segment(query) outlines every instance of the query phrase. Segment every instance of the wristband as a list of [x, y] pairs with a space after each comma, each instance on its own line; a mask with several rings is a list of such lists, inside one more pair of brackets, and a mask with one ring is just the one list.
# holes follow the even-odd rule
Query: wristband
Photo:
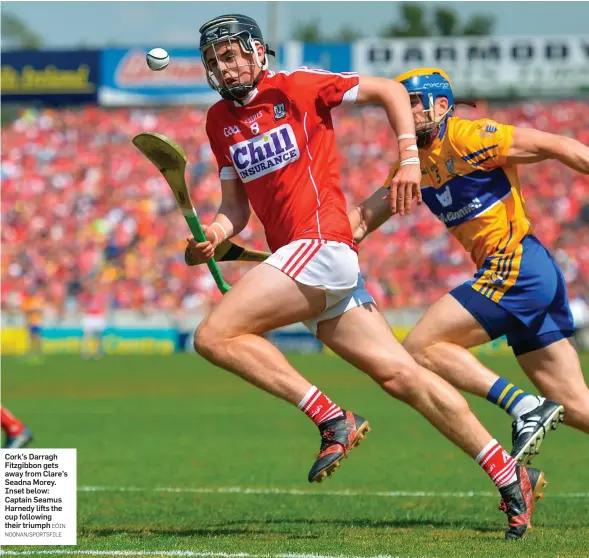
[[219, 240], [216, 232], [211, 227], [210, 229], [213, 234], [214, 234], [215, 238], [215, 246], [219, 245]]
[[416, 139], [416, 135], [410, 134], [399, 134], [401, 135], [397, 136], [397, 140], [399, 141], [407, 139]]
[[414, 144], [402, 149], [402, 151], [418, 151], [418, 148], [416, 144]]
[[[215, 221], [211, 226], [215, 225], [219, 226], [222, 231], [223, 231], [224, 235], [223, 241], [227, 239], [228, 237], [228, 235], [226, 231], [222, 225], [218, 222]], [[216, 234], [215, 236], [217, 236]], [[218, 237], [217, 238], [218, 240]]]
[[419, 157], [410, 157], [400, 162], [400, 166], [413, 165], [420, 165], [420, 161]]

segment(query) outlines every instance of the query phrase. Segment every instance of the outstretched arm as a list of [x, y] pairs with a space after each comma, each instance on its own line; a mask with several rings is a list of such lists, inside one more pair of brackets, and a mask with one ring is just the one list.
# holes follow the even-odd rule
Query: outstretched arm
[[392, 216], [390, 205], [387, 200], [387, 187], [382, 187], [371, 196], [362, 202], [348, 213], [349, 218], [355, 242], [359, 243], [369, 234], [378, 228]]
[[507, 156], [507, 163], [512, 165], [521, 164], [530, 164], [549, 159], [554, 159], [559, 161], [575, 171], [585, 174], [589, 174], [589, 147], [572, 138], [560, 135], [553, 134], [530, 128], [515, 128], [513, 134], [513, 140]]

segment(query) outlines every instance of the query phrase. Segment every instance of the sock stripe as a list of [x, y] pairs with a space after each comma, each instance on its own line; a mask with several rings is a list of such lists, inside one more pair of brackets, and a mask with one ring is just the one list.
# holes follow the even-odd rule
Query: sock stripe
[[502, 480], [496, 480], [494, 481], [497, 487], [500, 488], [509, 484], [510, 484], [516, 480], [517, 478], [515, 470], [515, 466], [510, 470], [510, 474], [506, 475]]
[[515, 464], [511, 465], [495, 477], [494, 480], [495, 481], [497, 486], [501, 486], [505, 481], [510, 480], [510, 479], [513, 474], [515, 470]]
[[321, 411], [321, 415], [324, 417], [330, 414], [333, 410], [334, 408], [332, 403], [328, 408], [326, 408]]
[[327, 420], [343, 415], [342, 409], [315, 386], [312, 386], [300, 402], [298, 406], [316, 425], [319, 425]]
[[495, 382], [491, 387], [487, 395], [487, 399], [494, 404], [498, 404], [498, 400], [505, 395], [504, 390], [509, 387], [510, 383], [506, 379], [502, 378], [498, 378]]
[[520, 399], [524, 397], [524, 392], [522, 389], [518, 389], [512, 396], [506, 404], [505, 409], [508, 413], [514, 404], [515, 405]]
[[303, 410], [306, 411], [314, 404], [316, 400], [320, 397], [321, 393], [318, 389], [316, 392], [311, 398], [308, 403], [304, 406]]
[[497, 404], [503, 408], [502, 402], [507, 396], [511, 389], [515, 387], [513, 384], [509, 383], [502, 392], [498, 399], [497, 400]]
[[499, 471], [495, 476], [495, 478], [499, 481], [504, 479], [504, 477], [509, 476], [511, 471], [512, 472], [515, 468], [516, 464], [514, 460], [509, 460], [509, 461], [504, 468]]
[[487, 394], [487, 400], [499, 406], [511, 414], [517, 404], [525, 398], [533, 396], [517, 386], [503, 378], [498, 378]]
[[489, 450], [497, 444], [497, 440], [491, 440], [481, 451], [475, 459], [476, 461], [479, 465], [481, 464], [481, 460], [486, 456]]
[[302, 410], [307, 404], [310, 398], [315, 394], [317, 390], [316, 386], [311, 386], [301, 401], [298, 405], [298, 408]]
[[506, 396], [503, 400], [501, 407], [504, 409], [506, 409], [508, 403], [520, 388], [517, 386], [513, 385], [513, 386], [509, 391]]
[[479, 457], [483, 454], [480, 463], [481, 466], [490, 477], [494, 484], [498, 487], [505, 486], [513, 482], [517, 479], [516, 472], [516, 462], [504, 449], [496, 440], [492, 440], [482, 451]]
[[496, 444], [486, 455], [480, 465], [483, 466], [501, 449], [501, 447], [497, 442]]
[[336, 417], [341, 414], [342, 411], [338, 409], [330, 414], [331, 415], [322, 416], [321, 419], [322, 419], [321, 422], [323, 422], [331, 419]]

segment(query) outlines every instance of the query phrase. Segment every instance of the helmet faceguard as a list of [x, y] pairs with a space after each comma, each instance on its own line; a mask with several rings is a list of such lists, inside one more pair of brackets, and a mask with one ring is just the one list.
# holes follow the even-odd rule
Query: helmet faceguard
[[[261, 78], [262, 74], [268, 67], [267, 54], [275, 55], [273, 51], [265, 44], [261, 30], [255, 20], [246, 16], [236, 14], [218, 17], [204, 24], [199, 31], [201, 33], [200, 42], [201, 58], [206, 70], [208, 83], [214, 89], [226, 100], [235, 100], [239, 102], [245, 99]], [[233, 46], [238, 45], [242, 53], [252, 54], [253, 62], [239, 65], [236, 61], [233, 67], [230, 61], [221, 62], [232, 70], [236, 77], [236, 81], [227, 83], [223, 77], [221, 83], [210, 68], [204, 52], [212, 48], [217, 64], [220, 65], [219, 50], [225, 45]], [[262, 70], [254, 79], [247, 79], [243, 77], [243, 68], [251, 68], [253, 76], [255, 66]], [[259, 43], [265, 46], [265, 54], [263, 60], [259, 57], [258, 48]]]
[[[417, 147], [428, 147], [438, 136], [441, 128], [456, 107], [449, 76], [443, 70], [435, 68], [420, 68], [398, 76], [396, 80], [404, 85], [413, 101], [421, 102], [423, 106], [424, 121], [416, 124]], [[438, 97], [445, 97], [448, 102], [448, 109], [441, 115], [436, 115], [435, 108], [435, 102]]]

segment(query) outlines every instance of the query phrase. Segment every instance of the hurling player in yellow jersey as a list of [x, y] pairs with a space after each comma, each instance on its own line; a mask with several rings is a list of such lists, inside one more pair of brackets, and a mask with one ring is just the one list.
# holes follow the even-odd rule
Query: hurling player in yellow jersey
[[41, 338], [43, 315], [44, 300], [37, 286], [33, 285], [27, 289], [22, 301], [21, 309], [26, 319], [30, 342], [29, 345], [29, 360], [33, 363], [40, 363], [41, 355]]
[[[470, 253], [478, 269], [473, 279], [457, 287], [430, 307], [405, 340], [403, 345], [421, 365], [437, 373], [461, 389], [486, 398], [506, 410], [513, 418], [513, 456], [519, 461], [529, 461], [536, 454], [545, 434], [561, 420], [564, 406], [566, 423], [589, 434], [589, 390], [585, 383], [577, 353], [569, 341], [574, 329], [563, 275], [554, 259], [533, 233], [519, 182], [517, 166], [552, 158], [581, 173], [589, 174], [589, 148], [573, 139], [528, 128], [519, 128], [485, 119], [472, 121], [453, 116], [455, 103], [450, 80], [444, 71], [433, 67], [409, 71], [397, 78], [410, 92], [416, 126], [418, 151], [422, 172], [421, 192], [404, 192], [397, 188], [394, 179], [398, 166], [393, 167], [384, 187], [349, 213], [356, 242], [360, 241], [395, 213], [405, 214], [410, 211], [412, 196], [425, 204]], [[544, 397], [533, 396], [486, 368], [466, 349], [485, 343], [505, 335], [522, 368]]]

